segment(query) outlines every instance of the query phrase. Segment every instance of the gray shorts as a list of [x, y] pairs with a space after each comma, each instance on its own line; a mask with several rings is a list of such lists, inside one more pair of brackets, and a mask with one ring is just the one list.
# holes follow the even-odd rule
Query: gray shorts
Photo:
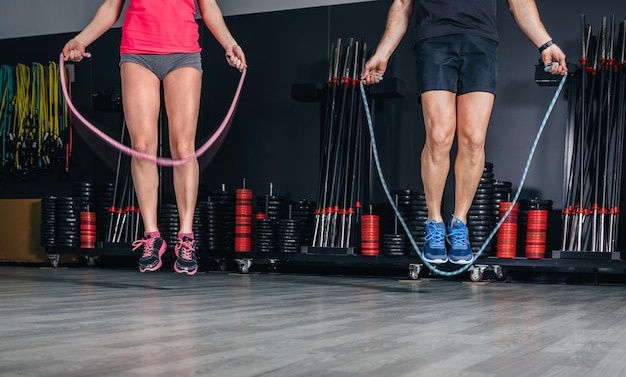
[[453, 34], [444, 36], [425, 39], [418, 42], [415, 47], [416, 56], [417, 80], [418, 95], [431, 90], [446, 90], [460, 95], [471, 92], [487, 92], [495, 94], [498, 68], [498, 43], [493, 40], [476, 36], [463, 34]]
[[161, 54], [121, 54], [119, 65], [126, 62], [131, 62], [136, 63], [148, 69], [156, 75], [161, 80], [163, 80], [167, 74], [176, 69], [183, 67], [191, 67], [203, 72], [200, 52], [194, 53], [183, 53]]

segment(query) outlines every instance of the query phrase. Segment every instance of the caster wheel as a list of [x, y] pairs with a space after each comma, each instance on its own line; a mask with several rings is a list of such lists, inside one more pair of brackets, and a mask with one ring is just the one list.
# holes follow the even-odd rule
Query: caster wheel
[[252, 260], [244, 259], [238, 260], [240, 259], [236, 260], [239, 265], [239, 272], [243, 274], [247, 274], [249, 271], [252, 264]]
[[218, 262], [218, 267], [221, 272], [222, 270], [222, 272], [227, 270], [227, 262], [223, 259]]
[[500, 281], [504, 281], [506, 277], [503, 268], [500, 266], [494, 266], [493, 268], [496, 280]]
[[277, 261], [275, 260], [270, 260], [270, 263], [268, 267], [268, 271], [271, 272], [276, 272], [278, 270]]
[[480, 271], [481, 270], [477, 268], [473, 268], [470, 272], [469, 277], [471, 281], [476, 282], [480, 282], [483, 280], [484, 274], [484, 273]]
[[86, 262], [87, 266], [92, 267], [96, 266], [97, 262], [97, 257], [96, 257], [91, 256], [86, 258]]
[[419, 265], [415, 265], [411, 264], [410, 266], [409, 264], [409, 278], [412, 280], [417, 280], [419, 279], [419, 275], [421, 270], [421, 266]]
[[49, 254], [48, 256], [50, 264], [52, 267], [57, 268], [59, 263], [60, 255], [58, 254]]

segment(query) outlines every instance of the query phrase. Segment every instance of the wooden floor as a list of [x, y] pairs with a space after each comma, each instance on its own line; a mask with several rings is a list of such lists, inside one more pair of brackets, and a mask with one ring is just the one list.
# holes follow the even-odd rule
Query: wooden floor
[[475, 283], [436, 279], [413, 281], [389, 277], [335, 276], [288, 274], [205, 272], [189, 278], [166, 270], [144, 275], [132, 269], [92, 268], [52, 268], [0, 265], [0, 376], [153, 376], [333, 376], [439, 376], [454, 377], [525, 376], [602, 377], [626, 375], [626, 288], [622, 285], [579, 285], [489, 282]]

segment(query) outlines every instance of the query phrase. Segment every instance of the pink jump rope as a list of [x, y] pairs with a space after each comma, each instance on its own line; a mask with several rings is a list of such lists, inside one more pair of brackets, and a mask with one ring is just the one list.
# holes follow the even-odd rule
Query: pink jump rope
[[[68, 93], [65, 77], [64, 55], [62, 52], [59, 59], [60, 76], [62, 91], [67, 104], [71, 111], [82, 124], [110, 145], [131, 157], [151, 161], [162, 166], [176, 166], [184, 164], [193, 159], [197, 158], [206, 152], [217, 140], [226, 129], [234, 114], [240, 95], [246, 74], [246, 69], [243, 70], [232, 102], [225, 117], [218, 128], [213, 134], [194, 154], [178, 159], [174, 159], [159, 157], [136, 151], [110, 137], [84, 118], [77, 110], [73, 104]], [[91, 53], [85, 53], [84, 57], [91, 57]]]

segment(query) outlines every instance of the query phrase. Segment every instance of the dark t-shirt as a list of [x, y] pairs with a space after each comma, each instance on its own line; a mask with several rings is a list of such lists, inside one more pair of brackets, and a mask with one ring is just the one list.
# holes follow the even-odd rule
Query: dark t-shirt
[[416, 41], [428, 38], [454, 34], [470, 34], [498, 41], [498, 36], [496, 24], [496, 0], [415, 0]]

